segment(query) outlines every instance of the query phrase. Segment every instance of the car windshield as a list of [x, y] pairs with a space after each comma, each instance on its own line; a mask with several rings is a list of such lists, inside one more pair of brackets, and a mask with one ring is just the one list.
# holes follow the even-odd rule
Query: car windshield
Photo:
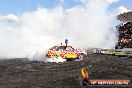
[[57, 48], [57, 51], [60, 51], [65, 50], [65, 46], [61, 46]]
[[68, 51], [73, 51], [75, 50], [71, 47], [69, 46], [65, 49]]

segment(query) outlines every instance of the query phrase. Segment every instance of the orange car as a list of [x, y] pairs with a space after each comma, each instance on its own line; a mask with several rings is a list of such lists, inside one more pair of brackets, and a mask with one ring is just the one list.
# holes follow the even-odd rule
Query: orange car
[[84, 53], [79, 50], [75, 49], [71, 46], [66, 46], [62, 45], [60, 46], [55, 46], [48, 50], [46, 54], [46, 56], [50, 58], [55, 57], [59, 57], [60, 56], [64, 59], [69, 60], [73, 60], [82, 58], [82, 54], [86, 54]]

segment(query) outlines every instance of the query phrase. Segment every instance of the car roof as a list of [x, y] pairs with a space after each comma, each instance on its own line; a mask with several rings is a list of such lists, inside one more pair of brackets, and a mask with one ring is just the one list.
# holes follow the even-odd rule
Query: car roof
[[[64, 45], [57, 45], [50, 48], [51, 49], [61, 47], [67, 47]], [[66, 46], [69, 47], [73, 47], [71, 46]]]
[[[65, 45], [55, 45], [57, 46], [53, 46], [56, 47], [65, 47]], [[73, 47], [71, 46], [67, 45], [69, 46], [66, 47]]]

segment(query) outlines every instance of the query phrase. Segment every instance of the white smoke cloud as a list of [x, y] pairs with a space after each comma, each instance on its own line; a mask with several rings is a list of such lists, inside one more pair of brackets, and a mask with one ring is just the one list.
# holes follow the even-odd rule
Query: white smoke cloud
[[83, 3], [87, 3], [94, 2], [103, 2], [104, 4], [104, 2], [108, 4], [111, 4], [115, 2], [118, 2], [120, 0], [79, 0]]
[[[69, 39], [69, 43], [74, 46], [82, 48], [92, 47], [101, 48], [113, 48], [116, 40], [116, 32], [111, 26], [112, 19], [109, 12], [107, 11], [108, 5], [102, 1], [99, 2], [93, 3], [92, 3], [88, 6], [86, 5], [85, 7], [77, 6], [67, 9], [63, 9], [62, 7], [58, 7], [48, 10], [50, 9], [42, 8], [38, 8], [36, 11], [23, 13], [19, 16], [13, 15], [13, 14], [5, 16], [0, 16], [0, 56], [9, 57], [25, 57], [33, 54], [37, 52], [43, 52], [54, 45], [58, 44], [62, 41], [67, 37]], [[13, 21], [11, 22], [7, 21], [9, 20]]]
[[0, 16], [0, 20], [2, 21], [3, 19], [3, 21], [16, 22], [18, 19], [18, 17], [12, 14], [11, 14], [4, 16]]
[[118, 14], [120, 14], [131, 11], [129, 10], [125, 7], [123, 6], [119, 6], [121, 7], [118, 7], [116, 13]]

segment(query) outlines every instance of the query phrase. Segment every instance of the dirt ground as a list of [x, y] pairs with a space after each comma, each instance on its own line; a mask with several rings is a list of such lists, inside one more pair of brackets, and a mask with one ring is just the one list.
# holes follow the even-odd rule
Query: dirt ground
[[[84, 67], [88, 68], [90, 72], [90, 78], [93, 79], [130, 79], [132, 82], [132, 58], [128, 58], [115, 56], [102, 55], [98, 55], [94, 54], [94, 55], [86, 55], [82, 61], [74, 61], [59, 63], [54, 63], [36, 62], [30, 61], [26, 59], [22, 58], [13, 59], [5, 60], [0, 60], [0, 88], [84, 88], [80, 85], [80, 81], [79, 78], [81, 75], [81, 68]], [[132, 86], [128, 86], [130, 87], [95, 87], [98, 88], [132, 88]], [[87, 87], [90, 88], [96, 88], [94, 87]]]

